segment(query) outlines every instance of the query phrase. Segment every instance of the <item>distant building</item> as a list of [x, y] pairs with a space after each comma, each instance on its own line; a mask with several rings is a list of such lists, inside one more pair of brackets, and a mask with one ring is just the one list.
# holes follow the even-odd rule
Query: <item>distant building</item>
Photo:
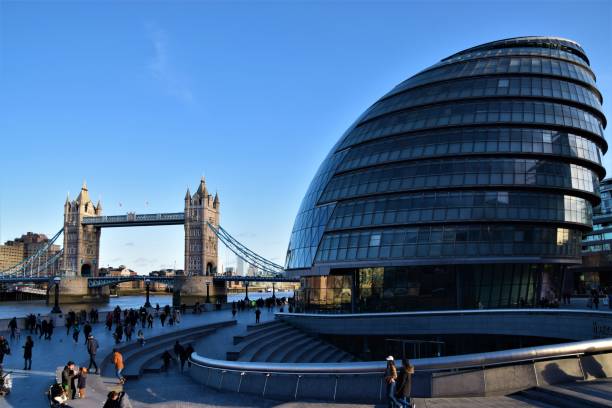
[[579, 293], [587, 293], [590, 289], [607, 288], [612, 288], [612, 178], [604, 179], [600, 184], [600, 188], [601, 204], [593, 210], [593, 230], [585, 235], [582, 244], [582, 266], [574, 268], [574, 290]]
[[244, 268], [244, 262], [241, 258], [237, 256], [236, 259], [236, 275], [239, 276], [244, 276], [245, 271]]
[[[0, 270], [8, 269], [16, 264], [33, 255], [44, 246], [48, 244], [49, 238], [44, 234], [29, 232], [11, 241], [6, 241], [4, 245], [0, 245]], [[54, 244], [49, 247], [48, 254], [49, 257], [60, 251], [60, 246]]]
[[227, 276], [238, 276], [238, 275], [233, 267], [226, 267], [224, 271], [224, 274]]
[[[123, 265], [118, 266], [120, 267], [115, 268], [111, 267], [103, 268], [99, 268], [99, 276], [122, 277], [132, 276], [136, 276], [138, 273], [130, 269]], [[138, 280], [133, 282], [124, 282], [117, 285], [119, 289], [139, 289], [144, 288], [144, 284]]]
[[255, 276], [257, 273], [257, 268], [250, 264], [247, 270], [247, 276]]

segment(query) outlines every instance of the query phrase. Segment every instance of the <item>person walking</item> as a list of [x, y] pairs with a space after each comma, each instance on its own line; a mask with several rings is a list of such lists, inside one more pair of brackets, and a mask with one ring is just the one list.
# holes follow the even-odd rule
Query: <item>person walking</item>
[[384, 375], [384, 379], [387, 385], [387, 396], [388, 408], [393, 408], [402, 407], [401, 403], [397, 400], [396, 396], [396, 383], [398, 375], [393, 356], [389, 356], [386, 358], [387, 364]]
[[87, 339], [87, 351], [89, 355], [89, 363], [88, 370], [91, 370], [92, 366], [95, 368], [94, 374], [98, 374], [98, 367], [96, 361], [96, 356], [99, 345], [98, 341], [94, 337], [91, 333]]
[[115, 366], [116, 371], [116, 375], [119, 380], [119, 384], [124, 384], [126, 379], [122, 376], [122, 372], [124, 368], [124, 363], [122, 354], [116, 348], [114, 349], [113, 350], [113, 362]]
[[26, 339], [25, 345], [23, 346], [24, 352], [24, 370], [31, 370], [32, 358], [32, 348], [34, 347], [34, 343], [31, 336], [29, 334]]
[[0, 336], [0, 367], [3, 363], [3, 362], [5, 355], [10, 355], [10, 348], [8, 342], [4, 337], [5, 336]]
[[88, 322], [86, 322], [83, 327], [83, 331], [85, 344], [87, 344], [87, 342], [92, 331], [92, 327], [90, 323]]
[[153, 323], [154, 319], [152, 314], [148, 314], [147, 319], [147, 323], [148, 323], [147, 327], [149, 328], [153, 328]]
[[160, 315], [160, 320], [162, 327], [164, 327], [166, 318], [166, 313], [164, 312], [163, 311]]
[[234, 306], [231, 311], [232, 315], [233, 320], [234, 319], [236, 318], [237, 310]]
[[14, 317], [9, 321], [8, 326], [8, 327], [10, 331], [10, 339], [13, 340], [15, 339], [15, 334], [17, 327], [17, 322], [16, 317]]
[[162, 371], [168, 371], [170, 366], [170, 362], [172, 358], [172, 357], [168, 351], [166, 350], [162, 355], [163, 364], [162, 369]]
[[[41, 331], [42, 327], [42, 319], [40, 313], [36, 315], [35, 330], [35, 334], [40, 334], [42, 335]], [[40, 337], [39, 338], [40, 340]]]
[[46, 319], [41, 321], [41, 326], [39, 335], [39, 339], [40, 339], [44, 336], [45, 340], [47, 337], [47, 330], [48, 324]]
[[185, 349], [186, 360], [189, 368], [190, 366], [191, 368], [191, 362], [189, 359], [190, 357], [193, 353], [195, 351], [191, 344], [189, 344]]
[[78, 322], [75, 322], [73, 326], [73, 334], [72, 336], [75, 343], [75, 344], [79, 344], [78, 343], [80, 332], [80, 326]]
[[49, 321], [47, 327], [46, 337], [44, 337], [48, 340], [51, 340], [52, 338], [53, 333], [55, 325], [53, 319], [49, 319]]
[[260, 323], [260, 319], [261, 311], [258, 306], [258, 308], [255, 311], [256, 320], [256, 324]]
[[132, 334], [133, 328], [132, 329], [133, 325], [128, 323], [125, 327], [124, 331], [125, 333], [126, 340], [127, 342], [131, 342], [132, 338]]
[[80, 367], [79, 372], [76, 377], [77, 388], [78, 392], [78, 396], [80, 399], [84, 399], [86, 395], [87, 370], [88, 369], [84, 367]]
[[402, 364], [402, 369], [399, 375], [398, 379], [397, 396], [399, 401], [404, 408], [412, 408], [411, 400], [410, 395], [411, 395], [412, 377], [415, 371], [413, 366], [410, 364], [409, 360], [403, 359]]

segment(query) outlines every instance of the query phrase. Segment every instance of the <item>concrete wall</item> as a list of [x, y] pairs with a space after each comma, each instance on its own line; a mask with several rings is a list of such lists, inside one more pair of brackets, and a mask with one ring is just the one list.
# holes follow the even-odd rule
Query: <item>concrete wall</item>
[[329, 315], [277, 313], [277, 317], [305, 331], [323, 334], [346, 335], [394, 335], [477, 334], [534, 336], [574, 340], [582, 340], [609, 337], [612, 332], [612, 313], [578, 310], [544, 309], [517, 309], [505, 310], [495, 310], [410, 312], [400, 313]]

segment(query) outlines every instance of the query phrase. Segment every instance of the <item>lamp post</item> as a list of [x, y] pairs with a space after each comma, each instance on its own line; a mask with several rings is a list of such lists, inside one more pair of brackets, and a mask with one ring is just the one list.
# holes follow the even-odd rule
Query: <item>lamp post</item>
[[247, 281], [244, 282], [245, 290], [245, 299], [243, 299], [247, 302], [251, 301], [250, 300], [248, 294], [248, 292], [249, 282]]
[[54, 306], [51, 311], [51, 313], [55, 313], [59, 314], [62, 313], [60, 308], [59, 307], [59, 287], [61, 280], [61, 278], [57, 276], [53, 278], [53, 282], [55, 286], [55, 295]]
[[150, 292], [150, 288], [151, 280], [148, 278], [145, 279], [146, 293], [146, 301], [144, 305], [145, 308], [151, 308], [151, 304], [149, 298]]
[[210, 298], [209, 293], [210, 283], [208, 280], [206, 283], [206, 303], [210, 303]]

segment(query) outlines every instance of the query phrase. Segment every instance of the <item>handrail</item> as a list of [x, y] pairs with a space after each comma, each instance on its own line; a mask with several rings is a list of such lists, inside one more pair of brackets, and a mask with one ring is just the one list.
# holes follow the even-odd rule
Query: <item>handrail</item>
[[578, 314], [591, 313], [612, 316], [612, 311], [576, 309], [550, 308], [509, 308], [505, 309], [501, 308], [499, 309], [469, 309], [447, 310], [416, 311], [404, 312], [356, 313], [300, 313], [276, 312], [275, 315], [281, 318], [285, 317], [289, 318], [300, 317], [330, 319], [340, 319], [362, 317], [389, 318], [404, 316], [448, 315], [485, 314], [514, 313], [520, 312], [526, 314], [547, 313], [551, 314], [564, 313], [571, 313]]
[[[417, 371], [440, 371], [477, 368], [507, 364], [546, 360], [553, 358], [561, 358], [612, 351], [612, 338], [574, 342], [480, 353], [441, 357], [416, 359], [410, 360]], [[382, 361], [335, 363], [280, 363], [233, 361], [212, 359], [200, 355], [194, 352], [190, 357], [191, 362], [201, 367], [231, 371], [288, 374], [327, 374], [332, 375], [349, 374], [380, 373], [384, 371], [386, 363]]]

